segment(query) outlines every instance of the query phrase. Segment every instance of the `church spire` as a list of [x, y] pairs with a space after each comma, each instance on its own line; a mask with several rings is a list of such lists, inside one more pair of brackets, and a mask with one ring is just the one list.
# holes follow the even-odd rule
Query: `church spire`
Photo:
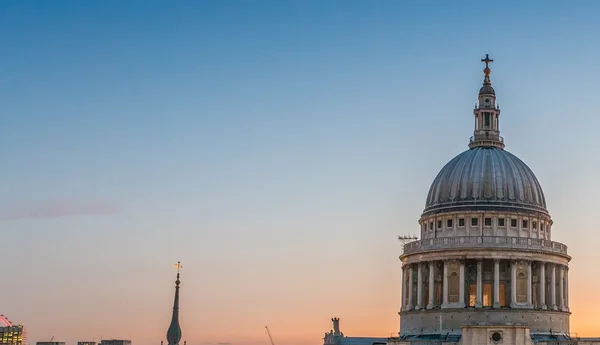
[[179, 345], [182, 335], [181, 329], [179, 323], [179, 299], [180, 271], [181, 265], [179, 261], [175, 266], [177, 269], [177, 278], [175, 284], [175, 293], [173, 311], [171, 323], [168, 329], [167, 334], [167, 340], [169, 345]]
[[475, 107], [474, 111], [475, 121], [474, 135], [470, 138], [469, 148], [480, 147], [496, 147], [502, 149], [504, 148], [504, 139], [500, 136], [499, 123], [500, 110], [496, 102], [495, 90], [493, 89], [490, 77], [491, 71], [489, 64], [494, 61], [487, 53], [485, 58], [480, 61], [485, 63], [483, 86], [479, 89], [478, 103]]

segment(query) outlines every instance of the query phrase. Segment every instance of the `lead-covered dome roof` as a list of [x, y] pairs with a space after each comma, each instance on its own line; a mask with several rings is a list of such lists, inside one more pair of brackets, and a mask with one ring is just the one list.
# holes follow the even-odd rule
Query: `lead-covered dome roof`
[[547, 213], [545, 197], [540, 184], [531, 169], [516, 156], [500, 147], [475, 147], [463, 152], [454, 158], [443, 167], [434, 180], [429, 190], [423, 215], [452, 211], [469, 210], [535, 211]]

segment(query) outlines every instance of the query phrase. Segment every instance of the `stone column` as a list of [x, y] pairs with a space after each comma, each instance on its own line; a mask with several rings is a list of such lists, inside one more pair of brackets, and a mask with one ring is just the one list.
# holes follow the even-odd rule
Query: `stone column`
[[477, 269], [476, 298], [476, 302], [475, 307], [480, 309], [483, 305], [482, 300], [483, 289], [482, 282], [482, 276], [483, 264], [482, 260], [478, 260], [477, 263]]
[[404, 311], [405, 307], [405, 293], [406, 289], [405, 288], [406, 284], [405, 283], [405, 279], [404, 266], [402, 266], [401, 269], [401, 300], [400, 311]]
[[500, 296], [499, 290], [500, 292], [499, 285], [499, 266], [500, 260], [498, 259], [494, 259], [494, 290], [493, 297], [494, 295], [493, 307], [496, 308], [500, 308]]
[[443, 265], [443, 278], [442, 276], [443, 282], [443, 299], [442, 308], [447, 308], [448, 304], [448, 262], [444, 260]]
[[461, 308], [465, 308], [465, 264], [464, 260], [460, 260], [459, 273], [459, 303]]
[[429, 295], [429, 300], [427, 305], [426, 307], [427, 309], [431, 309], [434, 307], [435, 291], [434, 292], [435, 287], [434, 282], [435, 284], [435, 263], [436, 262], [433, 261], [429, 262], [429, 292], [428, 297]]
[[418, 265], [417, 278], [417, 302], [415, 310], [416, 309], [422, 309], [423, 307], [423, 263], [419, 261]]
[[408, 265], [408, 275], [409, 273], [408, 280], [408, 297], [407, 310], [412, 310], [413, 308], [413, 282], [412, 265]]
[[559, 310], [565, 311], [564, 296], [564, 270], [562, 266], [558, 266], [559, 272]]
[[540, 262], [540, 270], [539, 275], [540, 279], [539, 293], [540, 305], [543, 310], [547, 309], [546, 302], [546, 298], [545, 294], [546, 290], [545, 267], [545, 262]]
[[552, 263], [551, 276], [551, 287], [550, 291], [551, 295], [551, 300], [550, 304], [551, 309], [555, 310], [557, 309], [556, 298], [556, 265]]
[[516, 285], [517, 279], [516, 280], [517, 275], [517, 272], [516, 267], [517, 269], [516, 260], [515, 262], [514, 260], [510, 262], [511, 268], [511, 307], [515, 307], [516, 306], [517, 298], [517, 293], [516, 289], [517, 283]]
[[533, 308], [532, 297], [533, 292], [532, 289], [532, 282], [533, 278], [532, 273], [532, 262], [528, 260], [527, 265], [527, 275], [528, 273], [527, 279], [528, 277], [527, 284], [527, 303], [529, 308]]
[[565, 266], [565, 307], [566, 311], [569, 311], [570, 307], [569, 306], [569, 289], [568, 276], [569, 270], [568, 266]]

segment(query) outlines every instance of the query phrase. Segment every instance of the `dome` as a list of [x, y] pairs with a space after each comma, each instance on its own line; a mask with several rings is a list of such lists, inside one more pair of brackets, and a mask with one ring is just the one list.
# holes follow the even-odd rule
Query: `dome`
[[547, 214], [545, 198], [541, 186], [534, 174], [528, 166], [516, 156], [498, 147], [487, 147], [475, 147], [463, 152], [454, 158], [443, 167], [434, 180], [429, 190], [423, 215], [428, 215], [442, 212], [466, 210], [502, 210], [518, 212], [523, 211], [535, 211]]
[[483, 85], [480, 89], [479, 93], [480, 95], [487, 94], [495, 95], [495, 91], [493, 87], [490, 85]]

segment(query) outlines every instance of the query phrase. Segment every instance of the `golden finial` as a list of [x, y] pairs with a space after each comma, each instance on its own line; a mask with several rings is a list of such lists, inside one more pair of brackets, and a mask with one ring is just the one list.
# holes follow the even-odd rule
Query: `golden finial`
[[179, 278], [180, 276], [180, 270], [182, 267], [181, 263], [180, 262], [179, 260], [178, 263], [173, 266], [176, 268], [177, 268], [177, 276], [176, 285], [179, 286], [180, 282]]
[[490, 82], [489, 78], [490, 72], [491, 74], [491, 69], [489, 68], [489, 64], [494, 61], [493, 59], [489, 58], [489, 54], [486, 54], [486, 57], [483, 59], [481, 59], [481, 62], [484, 62], [486, 66], [485, 67], [483, 71], [484, 71], [485, 77], [485, 82], [489, 83]]

